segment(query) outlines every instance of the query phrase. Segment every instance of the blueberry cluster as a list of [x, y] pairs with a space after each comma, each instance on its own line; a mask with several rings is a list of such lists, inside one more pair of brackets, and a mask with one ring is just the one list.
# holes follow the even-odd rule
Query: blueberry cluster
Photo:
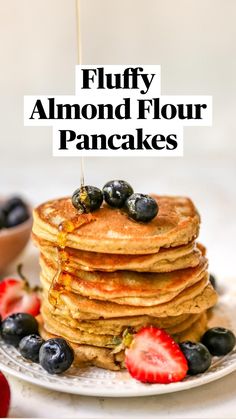
[[199, 374], [204, 372], [210, 367], [212, 360], [212, 356], [223, 356], [227, 354], [232, 351], [235, 345], [236, 341], [235, 335], [230, 330], [220, 327], [215, 327], [208, 330], [203, 336], [200, 343], [187, 341], [180, 344], [180, 348], [188, 362], [188, 375], [194, 375]]
[[156, 201], [151, 196], [134, 192], [130, 184], [122, 180], [113, 180], [106, 183], [102, 190], [102, 191], [96, 187], [92, 186], [82, 186], [75, 191], [72, 196], [72, 203], [77, 210], [81, 213], [88, 213], [96, 210], [101, 207], [103, 200], [110, 206], [114, 208], [124, 208], [127, 212], [128, 216], [134, 220], [140, 222], [147, 222], [152, 220], [158, 213], [158, 206]]
[[29, 217], [29, 212], [26, 203], [19, 197], [15, 196], [0, 204], [0, 229], [5, 228], [10, 228], [18, 225], [26, 221]]
[[34, 316], [26, 313], [17, 313], [9, 316], [1, 322], [1, 336], [4, 342], [13, 346], [19, 349], [19, 351], [24, 358], [33, 362], [39, 363], [49, 374], [59, 374], [65, 372], [72, 364], [74, 360], [74, 353], [72, 349], [63, 338], [55, 338], [45, 341], [39, 336], [38, 329], [38, 323]]

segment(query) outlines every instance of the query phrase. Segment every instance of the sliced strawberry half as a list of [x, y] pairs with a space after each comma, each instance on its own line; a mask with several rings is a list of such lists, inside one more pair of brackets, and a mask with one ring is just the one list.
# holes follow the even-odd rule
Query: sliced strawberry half
[[144, 383], [158, 383], [165, 384], [182, 380], [187, 375], [188, 365], [186, 360], [178, 345], [171, 336], [167, 334], [164, 330], [150, 326], [143, 328], [134, 336], [130, 347], [125, 350], [125, 364], [132, 377]]
[[5, 278], [0, 284], [0, 314], [3, 319], [14, 313], [19, 312], [33, 314], [31, 315], [36, 316], [39, 314], [40, 306], [40, 300], [36, 289], [31, 289], [31, 288], [28, 282], [21, 274], [21, 269], [19, 272], [23, 279]]
[[7, 417], [9, 409], [10, 401], [10, 388], [7, 380], [4, 375], [0, 372], [0, 418], [4, 418]]

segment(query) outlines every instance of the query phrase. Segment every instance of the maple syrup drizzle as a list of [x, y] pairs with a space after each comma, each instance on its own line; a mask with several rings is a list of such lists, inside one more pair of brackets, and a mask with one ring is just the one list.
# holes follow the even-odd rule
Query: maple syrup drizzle
[[[83, 225], [90, 222], [95, 219], [91, 214], [83, 214], [85, 217], [81, 215], [75, 219], [63, 221], [58, 227], [57, 243], [57, 271], [55, 276], [52, 282], [49, 292], [49, 300], [52, 305], [57, 305], [60, 295], [60, 294], [64, 289], [63, 285], [64, 279], [69, 278], [68, 276], [63, 275], [63, 270], [67, 271], [68, 257], [65, 249], [67, 242], [67, 235]], [[77, 23], [78, 45], [78, 64], [81, 64], [82, 61], [81, 56], [81, 44], [80, 21], [80, 0], [77, 0], [76, 4], [77, 6]], [[81, 157], [81, 187], [84, 187], [84, 157]]]
[[84, 185], [84, 157], [81, 157], [81, 163], [80, 161], [81, 165], [81, 175], [80, 179], [81, 183], [81, 187], [85, 186]]
[[60, 294], [65, 291], [65, 287], [69, 287], [71, 281], [69, 276], [67, 272], [74, 273], [66, 267], [69, 261], [67, 253], [65, 250], [67, 243], [68, 234], [71, 233], [83, 225], [89, 223], [95, 219], [90, 212], [89, 214], [82, 214], [73, 218], [72, 220], [66, 220], [60, 223], [58, 227], [57, 242], [57, 247], [56, 245], [57, 253], [57, 271], [54, 277], [50, 288], [48, 297], [50, 303], [54, 306], [59, 306]]
[[76, 4], [77, 20], [76, 18], [77, 28], [77, 58], [78, 64], [82, 64], [82, 55], [81, 30], [81, 22], [80, 15], [81, 17], [80, 8], [80, 0], [77, 0]]
[[57, 270], [52, 282], [49, 292], [49, 301], [53, 306], [57, 306], [60, 295], [60, 294], [63, 290], [62, 283], [63, 268], [65, 261], [65, 255], [64, 251], [66, 244], [68, 231], [66, 230], [67, 225], [69, 230], [73, 231], [71, 222], [67, 222], [67, 224], [64, 222], [60, 224], [58, 228], [57, 243], [56, 252], [57, 250]]

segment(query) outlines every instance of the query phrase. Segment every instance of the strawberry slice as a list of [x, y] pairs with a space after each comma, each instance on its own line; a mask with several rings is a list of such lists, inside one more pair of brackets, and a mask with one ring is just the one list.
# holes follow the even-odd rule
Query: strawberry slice
[[0, 371], [0, 418], [3, 418], [7, 417], [9, 409], [10, 401], [10, 388], [8, 382], [3, 374]]
[[21, 272], [21, 267], [20, 265], [18, 271], [22, 279], [9, 278], [5, 278], [0, 284], [0, 314], [3, 319], [14, 313], [18, 313], [19, 312], [33, 314], [31, 315], [36, 316], [39, 314], [40, 306], [40, 300], [37, 292], [37, 288], [33, 289], [32, 290], [28, 282]]
[[156, 383], [165, 384], [182, 380], [186, 376], [188, 368], [187, 362], [177, 343], [163, 330], [151, 326], [143, 328], [134, 336], [130, 347], [125, 350], [125, 364], [132, 377], [144, 383]]

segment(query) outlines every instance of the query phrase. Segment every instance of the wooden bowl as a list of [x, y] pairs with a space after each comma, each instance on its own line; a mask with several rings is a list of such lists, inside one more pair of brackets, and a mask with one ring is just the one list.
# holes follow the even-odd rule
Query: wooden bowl
[[0, 272], [3, 272], [12, 261], [22, 252], [30, 238], [32, 226], [32, 221], [31, 208], [29, 208], [29, 212], [30, 216], [26, 221], [14, 227], [4, 229], [0, 230]]

